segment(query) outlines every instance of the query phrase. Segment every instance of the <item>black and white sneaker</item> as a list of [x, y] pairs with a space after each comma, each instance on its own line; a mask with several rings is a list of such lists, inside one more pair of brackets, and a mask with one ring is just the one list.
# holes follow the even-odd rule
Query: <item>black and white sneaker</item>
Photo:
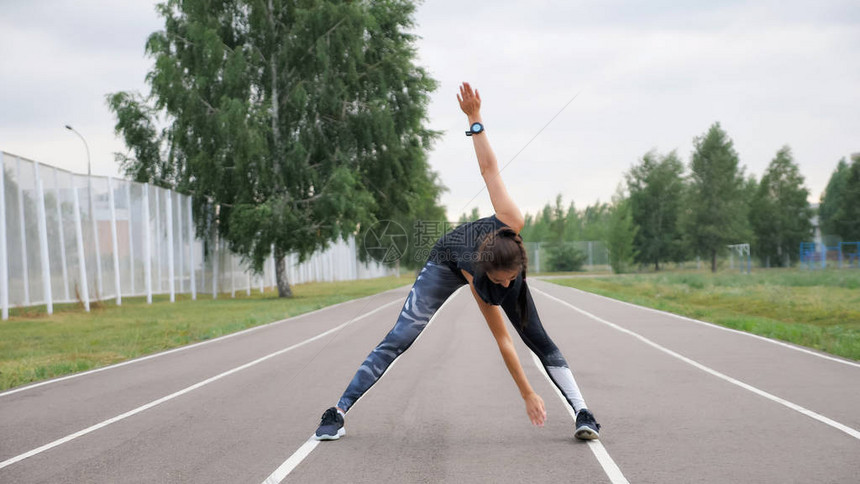
[[576, 419], [576, 424], [575, 437], [581, 440], [592, 440], [599, 439], [599, 431], [601, 426], [596, 422], [593, 414], [587, 409], [581, 409], [578, 413]]
[[325, 440], [336, 440], [345, 434], [344, 424], [344, 420], [336, 407], [331, 407], [324, 412], [319, 426], [315, 433], [315, 439], [320, 441]]

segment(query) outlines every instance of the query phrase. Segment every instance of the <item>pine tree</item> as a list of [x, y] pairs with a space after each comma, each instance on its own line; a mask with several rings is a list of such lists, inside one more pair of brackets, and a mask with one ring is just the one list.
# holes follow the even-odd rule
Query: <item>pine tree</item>
[[789, 148], [785, 146], [777, 152], [776, 157], [772, 160], [760, 182], [750, 207], [750, 221], [754, 232], [756, 253], [764, 265], [769, 266], [773, 263], [780, 266], [786, 266], [799, 257], [797, 249], [800, 243], [810, 237], [812, 228], [811, 221], [812, 212], [807, 199], [810, 192], [803, 186], [804, 180], [792, 156]]
[[748, 236], [747, 209], [745, 205], [743, 169], [739, 167], [738, 156], [733, 147], [733, 143], [719, 124], [715, 122], [703, 136], [694, 139], [694, 151], [691, 158], [688, 188], [685, 198], [685, 209], [682, 216], [684, 231], [692, 249], [697, 253], [709, 257], [711, 261], [711, 270], [716, 273], [717, 263], [717, 255], [725, 249], [726, 245], [736, 243]]
[[581, 240], [581, 236], [582, 226], [580, 216], [576, 209], [573, 201], [571, 201], [568, 207], [565, 219], [564, 240], [569, 241], [576, 241]]
[[540, 213], [532, 217], [526, 213], [525, 217], [531, 222], [526, 225], [521, 233], [523, 240], [531, 242], [546, 242], [550, 240], [550, 227], [552, 219], [552, 208], [550, 204], [546, 204]]
[[631, 202], [629, 198], [624, 198], [619, 189], [610, 208], [606, 239], [609, 255], [610, 265], [614, 273], [623, 273], [628, 271], [636, 257], [635, 240], [639, 228], [635, 224], [633, 220]]
[[465, 223], [471, 222], [481, 218], [479, 211], [477, 207], [473, 207], [472, 211], [468, 214], [464, 213], [461, 214], [456, 224], [457, 226], [461, 225]]
[[586, 206], [581, 215], [582, 225], [582, 240], [589, 241], [602, 241], [607, 240], [607, 236], [609, 221], [611, 217], [611, 206], [606, 203], [602, 203], [598, 200], [592, 205]]
[[841, 194], [838, 206], [832, 219], [832, 224], [834, 228], [834, 232], [841, 237], [843, 241], [848, 241], [853, 242], [860, 241], [860, 155], [856, 155], [852, 157], [852, 162], [848, 168]]
[[632, 168], [626, 175], [627, 184], [630, 195], [630, 208], [634, 224], [638, 227], [635, 242], [637, 253], [637, 261], [644, 264], [653, 264], [655, 270], [659, 271], [661, 262], [682, 259], [679, 254], [682, 250], [682, 238], [678, 221], [681, 208], [681, 198], [684, 187], [682, 176], [683, 166], [674, 151], [663, 157], [653, 151], [644, 155], [640, 163]]
[[552, 220], [550, 225], [551, 237], [551, 241], [557, 244], [561, 244], [565, 241], [564, 237], [566, 232], [566, 222], [567, 220], [562, 201], [562, 195], [558, 194], [556, 198], [555, 204], [552, 209]]
[[[119, 159], [135, 179], [170, 186], [192, 194], [198, 235], [216, 233], [258, 270], [274, 248], [279, 295], [290, 296], [284, 260], [286, 253], [296, 251], [302, 259], [340, 237], [345, 238], [381, 219], [405, 222], [425, 214], [439, 215], [438, 196], [442, 189], [426, 163], [426, 151], [437, 134], [423, 127], [429, 94], [437, 85], [416, 63], [415, 36], [409, 33], [415, 6], [406, 0], [371, 2], [256, 0], [168, 0], [158, 6], [166, 28], [151, 35], [145, 50], [156, 61], [147, 78], [151, 88], [151, 106], [139, 94], [119, 93], [109, 96], [109, 104], [118, 117], [117, 127], [135, 156]], [[162, 115], [168, 127], [161, 131], [154, 129]]]
[[835, 216], [842, 204], [843, 195], [849, 172], [849, 165], [843, 157], [838, 163], [836, 168], [831, 175], [825, 190], [820, 199], [820, 204], [818, 209], [820, 230], [822, 235], [833, 235], [837, 234], [836, 221]]

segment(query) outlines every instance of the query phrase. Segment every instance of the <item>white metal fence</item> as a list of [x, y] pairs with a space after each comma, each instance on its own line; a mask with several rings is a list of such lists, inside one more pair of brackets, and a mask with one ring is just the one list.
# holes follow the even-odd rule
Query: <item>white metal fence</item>
[[[176, 293], [190, 293], [193, 299], [199, 293], [209, 293], [216, 297], [218, 293], [259, 290], [276, 285], [274, 259], [270, 256], [261, 275], [254, 275], [241, 264], [241, 259], [219, 245], [212, 256], [204, 260], [203, 241], [194, 236], [190, 197], [155, 186], [106, 177], [78, 175], [0, 151], [0, 232], [0, 301], [3, 319], [8, 319], [9, 307], [46, 305], [50, 314], [53, 304], [82, 301], [88, 311], [90, 299], [115, 299], [119, 305], [123, 297], [146, 296], [150, 303], [153, 294], [169, 294], [172, 302]], [[300, 265], [295, 254], [287, 258], [288, 280], [292, 283], [360, 279], [393, 274], [393, 270], [376, 263], [366, 264], [358, 262], [355, 240], [339, 241]]]
[[[600, 241], [568, 241], [563, 244], [572, 247], [579, 251], [584, 258], [583, 264], [583, 268], [590, 271], [609, 265], [609, 252], [604, 242]], [[552, 271], [555, 269], [550, 266], [549, 262], [550, 256], [549, 251], [557, 244], [542, 242], [526, 242], [525, 246], [529, 262], [529, 271], [535, 273]]]

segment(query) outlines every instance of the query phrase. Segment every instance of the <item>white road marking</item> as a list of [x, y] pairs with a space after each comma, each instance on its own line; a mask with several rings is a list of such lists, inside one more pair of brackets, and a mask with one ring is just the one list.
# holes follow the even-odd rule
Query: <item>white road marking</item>
[[[608, 452], [599, 440], [589, 440], [587, 443], [590, 449], [600, 464], [607, 476], [613, 484], [629, 484], [629, 481], [626, 479], [618, 466], [611, 457]], [[576, 420], [576, 415], [564, 396], [561, 392], [553, 383], [536, 354], [531, 352], [532, 359], [537, 367], [550, 384], [555, 391], [558, 397], [560, 398], [575, 424]]]
[[178, 352], [194, 348], [252, 332], [258, 330], [287, 322], [291, 322], [297, 319], [312, 315], [347, 304], [359, 301], [399, 289], [396, 288], [391, 290], [357, 299], [353, 299], [281, 320], [254, 327], [208, 340], [169, 350], [111, 365], [91, 370], [49, 380], [0, 393], [0, 398], [6, 396], [51, 384], [96, 373], [121, 367]]
[[300, 448], [283, 463], [262, 483], [265, 484], [278, 484], [300, 463], [313, 451], [320, 442], [315, 439], [313, 434]]
[[796, 351], [831, 361], [860, 368], [860, 363], [855, 362], [810, 350], [805, 348], [755, 334], [723, 326], [705, 321], [698, 320], [666, 311], [660, 310], [623, 301], [571, 287], [555, 284], [556, 286], [576, 291], [590, 296], [594, 296], [624, 305], [672, 317], [686, 321], [725, 331], [750, 337], [774, 344]]
[[142, 412], [228, 376], [305, 345], [335, 332], [355, 322], [378, 312], [387, 307], [397, 303], [402, 303], [399, 299], [383, 305], [371, 311], [356, 317], [340, 325], [301, 342], [267, 355], [198, 383], [127, 412], [32, 450], [9, 459], [0, 463], [0, 470], [8, 466], [63, 444], [82, 436]]
[[[313, 434], [310, 439], [307, 441], [270, 475], [262, 484], [278, 484], [290, 474], [316, 447], [319, 442], [315, 440]], [[441, 305], [430, 319], [424, 329], [419, 335], [413, 343], [413, 346], [427, 330], [436, 317], [444, 308], [461, 290], [468, 286], [462, 286], [449, 296], [447, 300]], [[396, 358], [388, 367], [376, 383], [378, 383], [392, 368], [399, 358]], [[353, 408], [362, 397], [371, 391], [375, 384], [353, 404]]]
[[843, 424], [762, 390], [717, 371], [658, 344], [639, 334], [610, 322], [577, 307], [565, 301], [535, 288], [534, 291], [569, 307], [580, 313], [621, 332], [628, 334], [653, 347], [667, 354], [704, 371], [723, 380], [738, 386], [770, 400], [830, 426], [860, 440], [860, 431]]

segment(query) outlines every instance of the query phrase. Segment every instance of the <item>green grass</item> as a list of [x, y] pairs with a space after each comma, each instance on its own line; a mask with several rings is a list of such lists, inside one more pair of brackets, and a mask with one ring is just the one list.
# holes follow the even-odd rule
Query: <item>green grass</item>
[[860, 271], [850, 269], [815, 271], [791, 269], [757, 270], [748, 276], [734, 271], [714, 274], [697, 272], [646, 274], [590, 278], [557, 279], [549, 281], [640, 305], [663, 310], [736, 329], [813, 348], [855, 360], [860, 360]]
[[113, 301], [102, 302], [89, 313], [77, 305], [55, 306], [53, 315], [47, 315], [44, 307], [13, 310], [9, 320], [0, 322], [0, 390], [100, 367], [157, 352], [217, 337], [318, 309], [345, 301], [373, 294], [411, 283], [410, 277], [387, 277], [367, 280], [293, 285], [294, 298], [279, 299], [276, 292], [253, 291], [250, 297], [243, 292], [233, 299], [223, 294], [214, 300], [208, 295], [198, 295], [198, 301], [192, 301], [188, 295], [181, 295], [171, 304], [166, 296], [155, 297], [151, 306], [142, 298], [124, 298], [121, 306], [116, 306]]

